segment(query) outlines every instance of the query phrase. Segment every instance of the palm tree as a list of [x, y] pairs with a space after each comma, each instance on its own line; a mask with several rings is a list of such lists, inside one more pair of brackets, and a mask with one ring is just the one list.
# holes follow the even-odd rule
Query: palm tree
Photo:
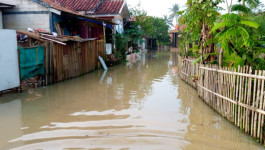
[[176, 19], [176, 23], [178, 23], [178, 18], [179, 14], [178, 16], [179, 9], [179, 5], [178, 4], [174, 4], [172, 8], [169, 9], [170, 13], [170, 18], [173, 18], [171, 19], [175, 18]]
[[173, 18], [166, 16], [168, 15], [164, 15], [163, 18], [166, 23], [169, 27], [172, 27], [173, 26], [172, 19]]
[[242, 2], [243, 3], [239, 4], [232, 5], [231, 10], [231, 11], [235, 11], [245, 14], [251, 13], [252, 11], [252, 9], [254, 9], [258, 7], [261, 3], [259, 0], [238, 0], [238, 2]]

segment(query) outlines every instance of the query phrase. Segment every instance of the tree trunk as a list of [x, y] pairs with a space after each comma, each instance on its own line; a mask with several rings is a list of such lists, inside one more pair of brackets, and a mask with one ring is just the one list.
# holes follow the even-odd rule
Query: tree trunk
[[219, 54], [219, 68], [222, 68], [223, 66], [223, 52], [221, 47], [217, 48], [220, 50], [218, 50]]
[[153, 39], [151, 37], [151, 50], [153, 50]]

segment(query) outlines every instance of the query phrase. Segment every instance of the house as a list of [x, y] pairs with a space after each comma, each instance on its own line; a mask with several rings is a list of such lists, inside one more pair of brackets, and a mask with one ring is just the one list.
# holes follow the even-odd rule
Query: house
[[114, 22], [118, 24], [119, 25], [115, 27], [118, 32], [123, 32], [123, 20], [131, 18], [130, 17], [130, 15], [126, 0], [74, 0], [76, 1], [70, 0], [51, 0], [54, 1], [61, 6], [66, 8], [80, 13], [81, 14], [89, 16], [107, 20], [116, 21]]
[[[126, 1], [122, 0], [0, 0], [3, 2], [9, 3], [16, 6], [13, 10], [7, 10], [3, 11], [3, 18], [5, 21], [3, 27], [7, 29], [23, 30], [27, 30], [28, 28], [37, 29], [48, 32], [55, 32], [59, 34], [68, 35], [77, 35], [84, 39], [89, 38], [96, 38], [97, 40], [104, 39], [107, 44], [107, 47], [115, 48], [114, 44], [113, 35], [117, 32], [122, 33], [124, 30], [124, 20], [129, 19], [130, 14], [128, 8]], [[106, 24], [106, 28], [102, 25]]]
[[2, 3], [0, 1], [0, 29], [4, 28], [3, 27], [3, 23], [2, 14], [2, 10], [6, 9], [10, 9], [16, 7], [13, 5]]
[[[76, 77], [94, 70], [100, 68], [100, 64], [98, 60], [99, 56], [106, 59], [105, 45], [106, 37], [104, 31], [108, 29], [112, 30], [114, 23], [112, 20], [97, 18], [86, 14], [86, 12], [77, 11], [69, 8], [58, 3], [59, 0], [1, 0], [1, 2], [10, 4], [10, 6], [16, 6], [11, 9], [3, 9], [3, 28], [17, 30], [17, 34], [19, 49], [19, 55], [21, 56], [30, 52], [30, 55], [37, 56], [35, 53], [38, 51], [38, 58], [40, 54], [42, 59], [41, 63], [34, 64], [31, 68], [37, 67], [41, 68], [36, 74], [25, 72], [22, 79], [30, 78], [37, 75], [41, 75], [46, 80], [46, 84], [50, 84], [62, 81]], [[74, 5], [84, 6], [81, 0], [80, 1], [76, 0]], [[35, 33], [27, 32], [28, 28], [33, 29]], [[59, 36], [54, 36], [51, 32], [56, 32]], [[90, 7], [95, 7], [91, 4], [86, 4]], [[23, 58], [31, 58], [26, 56]], [[35, 59], [39, 61], [40, 59]]]
[[[112, 21], [117, 24], [113, 26], [108, 25], [105, 31], [106, 41], [107, 45], [113, 45], [109, 47], [114, 48], [113, 39], [112, 35], [116, 33], [116, 32], [121, 33], [125, 32], [124, 31], [124, 22], [130, 18], [130, 15], [126, 0], [74, 0], [76, 1], [70, 0], [56, 0], [57, 5], [58, 4], [63, 7], [79, 13], [88, 16], [96, 18], [101, 19]], [[88, 31], [86, 35], [82, 35], [84, 36], [82, 37], [93, 38], [96, 34], [98, 39], [102, 33], [103, 33], [102, 28], [97, 25], [94, 25], [90, 24], [86, 26], [80, 26], [81, 30], [86, 31]]]
[[179, 27], [180, 26], [176, 25], [174, 30], [170, 30], [169, 33], [170, 37], [171, 47], [176, 48], [177, 48], [178, 42], [178, 37]]
[[181, 37], [180, 32], [183, 32], [186, 26], [187, 25], [177, 25], [179, 24], [175, 25], [175, 29], [173, 30], [171, 30], [169, 31], [170, 35], [170, 40], [172, 45], [170, 46], [174, 47], [178, 47], [179, 36], [180, 37]]
[[56, 27], [56, 26], [61, 20], [62, 24], [60, 24], [65, 35], [78, 35], [77, 30], [78, 26], [75, 24], [82, 24], [83, 20], [81, 19], [89, 19], [85, 22], [94, 21], [104, 24], [102, 22], [113, 24], [111, 21], [105, 20], [101, 20], [94, 17], [85, 16], [76, 11], [67, 8], [61, 5], [54, 0], [1, 0], [1, 2], [7, 3], [17, 6], [11, 10], [3, 10], [3, 21], [4, 19], [3, 27], [7, 29], [23, 30], [27, 30], [29, 28], [36, 29], [40, 29], [48, 32], [52, 32], [56, 31]]

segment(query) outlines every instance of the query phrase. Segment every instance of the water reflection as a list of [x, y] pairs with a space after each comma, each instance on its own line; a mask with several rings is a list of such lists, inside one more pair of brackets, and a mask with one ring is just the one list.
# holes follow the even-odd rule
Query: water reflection
[[[1, 139], [0, 137], [0, 149], [66, 149], [196, 149], [201, 146], [204, 149], [257, 149], [262, 147], [252, 141], [244, 134], [239, 132], [239, 130], [215, 113], [198, 98], [195, 90], [188, 86], [177, 77], [178, 70], [176, 64], [177, 60], [176, 53], [154, 52], [152, 53], [139, 55], [135, 54], [128, 56], [128, 61], [126, 64], [113, 67], [106, 72], [100, 70], [78, 78], [47, 87], [27, 91], [21, 94], [15, 94], [1, 97], [0, 101], [5, 102], [4, 104], [0, 104], [0, 120], [6, 122], [0, 126]], [[9, 136], [1, 136], [8, 133]]]

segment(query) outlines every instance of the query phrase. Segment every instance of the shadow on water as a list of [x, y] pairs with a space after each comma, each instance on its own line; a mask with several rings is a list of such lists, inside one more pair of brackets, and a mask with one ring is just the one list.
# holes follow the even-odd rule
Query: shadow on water
[[213, 111], [198, 98], [196, 91], [178, 78], [177, 59], [176, 53], [160, 52], [154, 52], [140, 55], [134, 54], [128, 55], [128, 63], [110, 68], [106, 73], [102, 70], [93, 72], [81, 77], [44, 88], [40, 88], [26, 91], [21, 94], [13, 94], [0, 98], [0, 101], [5, 103], [0, 104], [0, 149], [87, 149], [199, 149], [260, 149], [262, 147], [252, 141], [244, 134]]

